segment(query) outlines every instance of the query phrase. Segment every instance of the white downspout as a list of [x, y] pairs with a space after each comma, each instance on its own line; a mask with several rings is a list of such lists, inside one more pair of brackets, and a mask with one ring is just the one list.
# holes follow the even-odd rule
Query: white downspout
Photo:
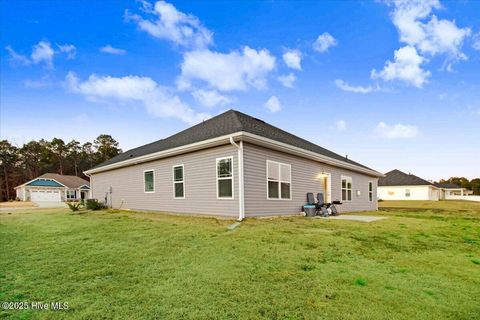
[[243, 141], [240, 141], [238, 145], [234, 140], [233, 137], [230, 137], [230, 143], [237, 148], [238, 158], [238, 168], [239, 184], [238, 182], [239, 188], [239, 214], [238, 221], [242, 221], [245, 217], [244, 198], [244, 182], [243, 161]]

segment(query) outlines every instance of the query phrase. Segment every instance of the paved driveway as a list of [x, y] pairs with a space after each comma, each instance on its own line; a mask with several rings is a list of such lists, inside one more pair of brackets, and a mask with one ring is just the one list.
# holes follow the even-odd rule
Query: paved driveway
[[62, 202], [56, 202], [43, 201], [39, 202], [35, 202], [35, 203], [38, 207], [39, 208], [58, 208], [67, 207], [66, 203]]

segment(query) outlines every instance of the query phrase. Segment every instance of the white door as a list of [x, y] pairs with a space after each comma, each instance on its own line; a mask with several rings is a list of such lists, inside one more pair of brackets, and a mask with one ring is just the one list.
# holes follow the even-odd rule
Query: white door
[[61, 202], [61, 197], [60, 190], [51, 190], [39, 189], [37, 190], [31, 190], [31, 197], [30, 197], [32, 202]]

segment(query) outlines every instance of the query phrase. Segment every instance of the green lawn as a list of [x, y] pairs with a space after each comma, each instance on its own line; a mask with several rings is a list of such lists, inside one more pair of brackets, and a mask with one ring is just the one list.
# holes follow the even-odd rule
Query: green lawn
[[68, 311], [0, 310], [0, 317], [18, 319], [154, 319], [257, 319], [480, 319], [480, 203], [454, 202], [409, 202], [395, 203], [381, 202], [381, 211], [363, 214], [385, 215], [388, 219], [370, 223], [297, 217], [265, 219], [248, 219], [233, 231], [226, 229], [233, 221], [210, 218], [183, 217], [149, 213], [119, 212], [90, 212], [79, 215], [60, 209], [0, 212], [0, 301], [16, 301], [69, 302]]

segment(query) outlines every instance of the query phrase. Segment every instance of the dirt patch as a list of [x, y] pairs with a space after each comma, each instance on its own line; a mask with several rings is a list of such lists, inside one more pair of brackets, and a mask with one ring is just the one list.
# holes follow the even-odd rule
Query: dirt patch
[[35, 203], [26, 201], [13, 201], [9, 202], [0, 202], [0, 208], [30, 208], [37, 207], [37, 205]]

